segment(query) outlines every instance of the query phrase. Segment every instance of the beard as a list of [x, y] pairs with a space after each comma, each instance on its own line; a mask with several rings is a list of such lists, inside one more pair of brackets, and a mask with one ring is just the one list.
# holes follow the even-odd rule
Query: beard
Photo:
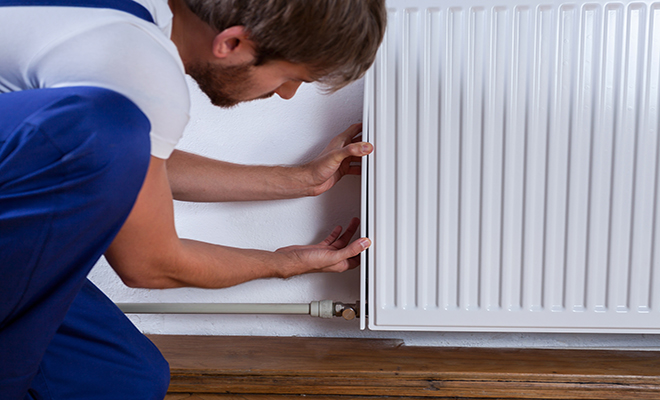
[[[249, 63], [235, 66], [219, 66], [208, 62], [204, 63], [197, 63], [187, 66], [186, 71], [197, 83], [199, 87], [209, 98], [212, 104], [224, 108], [231, 108], [242, 102], [251, 100], [242, 99], [244, 93], [251, 88], [250, 80], [253, 64]], [[257, 98], [260, 99], [271, 97], [275, 92], [271, 92]]]

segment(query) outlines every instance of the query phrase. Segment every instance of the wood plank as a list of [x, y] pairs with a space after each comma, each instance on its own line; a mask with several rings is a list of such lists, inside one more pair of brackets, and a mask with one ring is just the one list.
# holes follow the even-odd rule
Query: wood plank
[[[164, 400], [395, 400], [399, 399], [408, 400], [429, 400], [429, 397], [416, 397], [368, 396], [330, 396], [286, 395], [274, 395], [270, 394], [266, 395], [242, 394], [190, 394], [168, 394]], [[484, 400], [476, 398], [465, 398], [461, 400]]]
[[171, 393], [312, 395], [321, 396], [378, 396], [536, 399], [618, 399], [623, 398], [660, 399], [660, 351], [560, 350], [456, 348], [406, 346], [399, 340], [323, 338], [234, 337], [188, 336], [150, 336], [170, 363], [172, 375], [170, 389]]

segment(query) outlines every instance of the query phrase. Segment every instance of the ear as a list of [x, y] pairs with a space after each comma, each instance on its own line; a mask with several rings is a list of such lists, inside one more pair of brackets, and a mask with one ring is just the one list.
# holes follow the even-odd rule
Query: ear
[[223, 59], [233, 64], [244, 63], [254, 59], [254, 44], [248, 39], [248, 35], [244, 26], [233, 26], [228, 28], [216, 35], [213, 41], [213, 54], [216, 58]]

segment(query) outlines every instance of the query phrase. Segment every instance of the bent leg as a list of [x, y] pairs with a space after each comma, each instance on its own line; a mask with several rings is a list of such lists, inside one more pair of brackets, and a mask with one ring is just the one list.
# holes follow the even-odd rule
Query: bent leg
[[169, 383], [169, 366], [153, 343], [137, 330], [124, 314], [97, 288], [88, 280], [79, 293], [44, 355], [39, 371], [30, 388], [28, 398], [35, 399], [102, 400], [163, 400]]
[[0, 391], [6, 399], [22, 399], [36, 373], [46, 348], [63, 320], [70, 305], [84, 283], [88, 272], [107, 248], [129, 214], [143, 181], [149, 162], [149, 122], [142, 112], [126, 98], [109, 90], [87, 87], [31, 90], [0, 95], [0, 107], [3, 111], [0, 121], [0, 275], [0, 361]]

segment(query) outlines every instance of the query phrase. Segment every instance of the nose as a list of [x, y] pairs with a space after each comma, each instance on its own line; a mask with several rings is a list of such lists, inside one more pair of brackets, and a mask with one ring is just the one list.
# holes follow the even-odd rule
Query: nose
[[288, 81], [276, 89], [275, 92], [277, 94], [283, 99], [287, 100], [292, 98], [296, 93], [298, 89], [302, 83], [301, 81]]

